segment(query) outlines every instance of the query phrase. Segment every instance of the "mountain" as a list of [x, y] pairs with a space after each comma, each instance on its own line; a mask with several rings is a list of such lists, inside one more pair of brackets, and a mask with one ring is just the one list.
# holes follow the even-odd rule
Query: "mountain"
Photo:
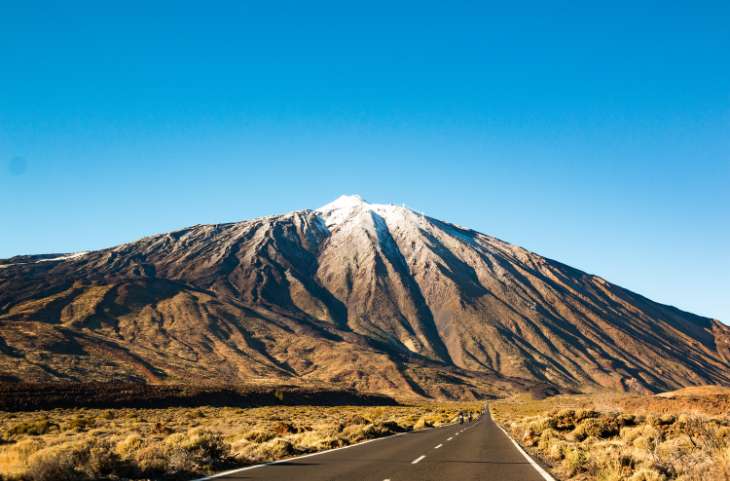
[[406, 397], [466, 398], [548, 386], [567, 391], [607, 388], [631, 391], [661, 391], [702, 384], [730, 385], [730, 328], [720, 322], [657, 303], [599, 278], [481, 233], [423, 215], [405, 207], [367, 203], [357, 196], [344, 196], [320, 208], [226, 224], [200, 225], [103, 250], [66, 255], [20, 256], [0, 261], [0, 378], [9, 381], [133, 381], [176, 384], [262, 382], [326, 383]]

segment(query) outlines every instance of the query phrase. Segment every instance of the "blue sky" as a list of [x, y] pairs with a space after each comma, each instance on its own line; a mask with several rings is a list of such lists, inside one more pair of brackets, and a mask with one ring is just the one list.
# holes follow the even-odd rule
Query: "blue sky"
[[96, 249], [196, 223], [224, 222], [321, 205], [344, 193], [357, 193], [374, 202], [404, 203], [437, 217], [480, 230], [601, 276], [653, 299], [730, 322], [730, 2], [614, 2], [595, 7], [571, 2], [479, 2], [327, 2], [1, 2], [0, 9], [0, 256]]

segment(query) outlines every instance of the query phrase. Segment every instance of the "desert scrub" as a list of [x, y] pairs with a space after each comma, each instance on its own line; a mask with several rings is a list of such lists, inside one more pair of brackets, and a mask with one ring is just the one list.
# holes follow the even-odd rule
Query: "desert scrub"
[[477, 403], [445, 403], [397, 407], [329, 407], [295, 406], [251, 408], [213, 407], [151, 409], [58, 409], [39, 412], [0, 413], [0, 479], [18, 481], [48, 481], [122, 479], [188, 479], [229, 467], [268, 461], [347, 445], [361, 441], [429, 426], [441, 426], [457, 420], [459, 413], [475, 416], [484, 405]]
[[[492, 402], [490, 407], [493, 417], [505, 427], [515, 439], [547, 464], [558, 479], [576, 481], [671, 481], [730, 481], [730, 417], [702, 413], [696, 406], [692, 414], [682, 413], [686, 400], [673, 410], [669, 399], [661, 399], [659, 403], [664, 409], [658, 413], [651, 411], [657, 400], [652, 396], [646, 396], [645, 406], [641, 406], [638, 396], [630, 396], [630, 404], [619, 395], [612, 395], [610, 404], [606, 402], [608, 395], [600, 395], [596, 399], [586, 396], [558, 396], [544, 400], [516, 399]], [[623, 405], [635, 407], [637, 412], [625, 412]]]

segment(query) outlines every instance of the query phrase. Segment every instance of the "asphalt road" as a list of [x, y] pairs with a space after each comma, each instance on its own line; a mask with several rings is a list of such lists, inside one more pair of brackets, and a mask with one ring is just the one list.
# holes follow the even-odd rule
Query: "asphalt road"
[[218, 480], [316, 481], [529, 481], [546, 481], [487, 415], [474, 422], [416, 432], [380, 439], [347, 448], [307, 456], [254, 468], [247, 468], [214, 478]]

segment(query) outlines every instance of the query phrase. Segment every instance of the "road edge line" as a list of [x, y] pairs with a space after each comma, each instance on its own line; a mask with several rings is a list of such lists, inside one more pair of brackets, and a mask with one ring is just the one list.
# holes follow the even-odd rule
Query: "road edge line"
[[451, 423], [451, 424], [439, 426], [438, 428], [432, 427], [393, 434], [388, 436], [362, 441], [358, 443], [348, 445], [298, 456], [278, 460], [234, 469], [191, 480], [192, 481], [207, 481], [242, 472], [267, 466], [315, 456], [366, 444], [395, 437], [405, 435], [412, 433], [444, 428], [451, 427], [457, 423]]
[[207, 481], [215, 479], [245, 471], [251, 470], [290, 461], [307, 458], [349, 448], [366, 444], [382, 440], [413, 433], [437, 429], [448, 428], [457, 423], [450, 423], [450, 424], [434, 427], [397, 433], [388, 436], [362, 441], [358, 443], [348, 445], [298, 456], [278, 460], [229, 470], [203, 477], [194, 479], [190, 481]]
[[499, 424], [495, 422], [495, 424], [514, 445], [517, 449], [529, 462], [536, 471], [547, 481], [556, 481], [556, 479], [534, 460], [507, 432], [504, 428], [502, 428]]
[[238, 468], [191, 480], [192, 481], [206, 481], [242, 472], [267, 466], [315, 456], [346, 449], [374, 442], [408, 434], [408, 432], [402, 432], [387, 436], [371, 439], [348, 445], [293, 457], [286, 458], [274, 461]]

